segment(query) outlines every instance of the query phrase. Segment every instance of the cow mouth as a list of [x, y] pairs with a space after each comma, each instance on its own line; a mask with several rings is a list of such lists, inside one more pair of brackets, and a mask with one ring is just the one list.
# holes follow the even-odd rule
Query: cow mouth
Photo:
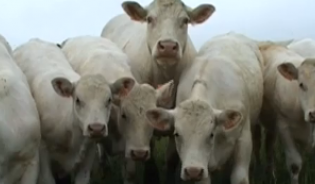
[[163, 67], [167, 67], [176, 65], [179, 61], [178, 57], [171, 57], [173, 58], [167, 57], [156, 57], [155, 60], [158, 65]]

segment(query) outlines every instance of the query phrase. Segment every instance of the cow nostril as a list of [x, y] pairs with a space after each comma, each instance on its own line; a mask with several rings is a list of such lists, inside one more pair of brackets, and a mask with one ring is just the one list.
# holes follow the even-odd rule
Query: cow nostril
[[310, 111], [312, 112], [309, 112], [309, 115], [310, 119], [314, 119], [314, 112]]
[[186, 167], [184, 170], [185, 175], [188, 176], [189, 176], [188, 169]]
[[101, 127], [101, 131], [104, 131], [105, 129], [105, 125], [102, 125]]
[[199, 175], [200, 178], [203, 174], [204, 170], [202, 169], [201, 168]]
[[93, 131], [92, 126], [90, 125], [88, 125], [88, 129], [89, 131]]
[[172, 49], [174, 50], [172, 51], [177, 51], [178, 49], [178, 44], [176, 42], [175, 44]]
[[165, 49], [164, 45], [160, 42], [158, 42], [158, 45], [160, 50], [164, 50]]

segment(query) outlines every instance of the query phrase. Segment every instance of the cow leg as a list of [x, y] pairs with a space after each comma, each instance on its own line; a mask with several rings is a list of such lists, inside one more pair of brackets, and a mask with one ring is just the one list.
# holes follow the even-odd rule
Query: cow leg
[[176, 177], [180, 177], [181, 176], [177, 176], [176, 171], [177, 167], [180, 163], [180, 159], [178, 155], [176, 150], [175, 141], [173, 137], [169, 137], [169, 141], [167, 149], [166, 158], [166, 166], [167, 164], [166, 171], [166, 184], [174, 184], [176, 180]]
[[282, 143], [284, 144], [285, 150], [286, 161], [287, 167], [290, 173], [291, 180], [291, 184], [298, 184], [299, 174], [301, 170], [302, 166], [302, 159], [300, 154], [297, 149], [290, 133], [290, 131], [285, 121], [286, 120], [280, 119], [277, 124], [278, 126], [279, 135]]
[[150, 143], [150, 147], [151, 151], [150, 154], [150, 159], [143, 164], [145, 164], [144, 168], [144, 183], [147, 184], [147, 183], [154, 184], [160, 184], [159, 175], [159, 171], [156, 162], [154, 158], [154, 139], [152, 139]]
[[258, 122], [251, 126], [252, 130], [250, 131], [252, 132], [253, 144], [254, 155], [257, 165], [260, 165], [260, 157], [261, 141], [261, 127], [259, 123]]
[[[251, 133], [249, 132], [243, 132], [243, 134], [238, 141], [238, 146], [236, 149], [236, 151], [233, 156], [234, 156], [234, 164], [232, 169], [231, 178], [231, 184], [249, 184], [249, 175], [248, 177], [250, 163], [251, 159], [252, 149], [252, 140]], [[245, 126], [244, 129], [246, 128]]]
[[77, 172], [76, 171], [75, 178], [75, 184], [89, 184], [90, 180], [90, 176], [92, 168], [94, 164], [94, 162], [97, 157], [97, 148], [96, 146], [92, 146], [88, 148], [88, 151], [86, 156], [84, 159], [82, 164]]
[[45, 144], [44, 146], [42, 142], [41, 144], [39, 154], [39, 158], [40, 168], [39, 172], [38, 183], [36, 184], [56, 184], [56, 183], [51, 170], [50, 159], [48, 151], [46, 149]]
[[37, 183], [37, 181], [39, 173], [39, 151], [37, 151], [34, 157], [30, 162], [27, 167], [21, 179], [21, 180], [20, 184], [33, 184]]
[[130, 159], [126, 159], [125, 162], [125, 167], [123, 167], [123, 172], [124, 184], [135, 184], [136, 174], [136, 162]]
[[[267, 165], [265, 172], [266, 173], [272, 173], [273, 180], [276, 180], [275, 174], [274, 157], [274, 150], [276, 139], [276, 129], [275, 127], [273, 128], [266, 128], [265, 131], [265, 136], [266, 134], [265, 141], [265, 151], [266, 155]], [[274, 125], [276, 124], [274, 123], [273, 123]]]

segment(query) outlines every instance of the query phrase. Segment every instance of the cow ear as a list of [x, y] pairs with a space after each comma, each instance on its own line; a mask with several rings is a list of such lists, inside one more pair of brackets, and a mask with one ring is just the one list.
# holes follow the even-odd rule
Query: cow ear
[[162, 85], [159, 85], [156, 90], [157, 102], [157, 106], [169, 109], [173, 107], [175, 97], [174, 93], [176, 92], [175, 89], [174, 79]]
[[151, 109], [146, 112], [146, 116], [148, 119], [151, 126], [158, 130], [163, 131], [168, 131], [174, 127], [174, 114], [173, 116], [174, 110], [168, 110], [161, 108], [153, 108], [155, 109]]
[[53, 88], [57, 94], [63, 97], [68, 97], [72, 96], [74, 89], [74, 84], [69, 81], [68, 79], [61, 77], [56, 77], [58, 78], [54, 78], [51, 83], [52, 83]]
[[146, 20], [147, 14], [147, 10], [141, 6], [141, 5], [136, 2], [132, 1], [126, 1], [122, 3], [122, 7], [125, 12], [131, 19], [135, 21], [144, 22]]
[[231, 110], [225, 110], [216, 114], [216, 123], [223, 126], [224, 130], [230, 130], [235, 128], [239, 126], [240, 123], [243, 118], [241, 113], [239, 111]]
[[281, 64], [277, 66], [277, 68], [279, 72], [282, 76], [288, 80], [292, 81], [293, 80], [297, 80], [298, 78], [298, 70], [292, 63], [286, 62]]
[[202, 4], [200, 5], [189, 12], [190, 17], [192, 25], [193, 24], [200, 24], [206, 21], [215, 11], [216, 10], [214, 6], [210, 4]]
[[124, 77], [119, 79], [110, 85], [110, 88], [114, 98], [114, 100], [119, 101], [129, 94], [130, 90], [131, 91], [135, 84], [135, 80], [131, 78], [127, 77]]

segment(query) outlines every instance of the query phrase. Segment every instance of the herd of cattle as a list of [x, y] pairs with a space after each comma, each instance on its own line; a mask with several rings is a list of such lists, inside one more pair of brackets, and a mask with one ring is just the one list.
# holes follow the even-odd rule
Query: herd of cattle
[[315, 40], [309, 39], [281, 41], [260, 41], [232, 32], [216, 36], [207, 41], [197, 52], [188, 34], [188, 24], [202, 24], [216, 11], [212, 4], [204, 4], [192, 9], [179, 0], [154, 0], [149, 6], [143, 7], [136, 2], [127, 1], [122, 4], [125, 13], [111, 19], [104, 28], [100, 36], [80, 36], [67, 39], [61, 43], [52, 43], [36, 38], [31, 39], [13, 50], [3, 36], [0, 37], [0, 97], [1, 101], [0, 158], [0, 184], [56, 184], [70, 174], [75, 184], [88, 184], [90, 180], [90, 172], [94, 164], [106, 154], [115, 155], [123, 153], [125, 158], [123, 175], [125, 184], [135, 184], [135, 163], [144, 162], [151, 172], [146, 184], [158, 183], [158, 179], [152, 179], [157, 173], [152, 152], [154, 145], [153, 136], [166, 136], [169, 140], [166, 157], [167, 163], [167, 178], [170, 183], [174, 183], [176, 166], [181, 163], [180, 178], [185, 181], [192, 181], [198, 184], [211, 184], [211, 172], [232, 161], [231, 184], [249, 184], [249, 167], [253, 151], [253, 157], [260, 158], [262, 132], [265, 136], [266, 154], [269, 163], [268, 170], [272, 175], [273, 168], [274, 144], [278, 135], [285, 149], [286, 162], [292, 184], [297, 184], [302, 165], [301, 149], [311, 150], [315, 142]]

